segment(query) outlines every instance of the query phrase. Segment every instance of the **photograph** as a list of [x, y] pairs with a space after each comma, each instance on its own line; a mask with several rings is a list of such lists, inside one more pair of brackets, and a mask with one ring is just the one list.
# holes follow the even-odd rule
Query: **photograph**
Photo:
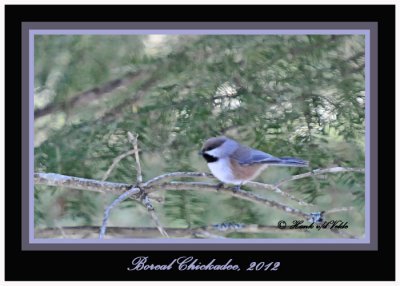
[[155, 239], [172, 242], [185, 240], [195, 243], [210, 240], [220, 243], [256, 241], [263, 243], [317, 239], [354, 240], [370, 239], [366, 224], [370, 214], [366, 207], [366, 108], [369, 98], [366, 82], [366, 46], [370, 44], [364, 33], [285, 30], [280, 32], [267, 30], [230, 32], [190, 31], [128, 31], [123, 32], [34, 32], [32, 79], [33, 85], [33, 176], [34, 182], [32, 216], [34, 239], [79, 241], [92, 239], [104, 242], [121, 239]]

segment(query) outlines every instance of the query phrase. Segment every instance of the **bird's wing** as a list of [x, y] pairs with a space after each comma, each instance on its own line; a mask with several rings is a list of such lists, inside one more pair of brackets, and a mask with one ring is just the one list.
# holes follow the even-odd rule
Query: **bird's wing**
[[282, 162], [282, 160], [269, 154], [263, 152], [258, 150], [255, 150], [249, 147], [243, 145], [236, 149], [236, 150], [231, 156], [239, 162], [239, 164], [243, 165], [247, 165], [255, 163], [276, 164], [278, 164]]

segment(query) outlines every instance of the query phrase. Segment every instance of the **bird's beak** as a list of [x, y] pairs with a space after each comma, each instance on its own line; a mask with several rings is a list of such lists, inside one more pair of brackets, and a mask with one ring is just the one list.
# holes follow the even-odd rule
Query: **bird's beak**
[[202, 151], [200, 153], [199, 151], [199, 155], [204, 155], [206, 153]]

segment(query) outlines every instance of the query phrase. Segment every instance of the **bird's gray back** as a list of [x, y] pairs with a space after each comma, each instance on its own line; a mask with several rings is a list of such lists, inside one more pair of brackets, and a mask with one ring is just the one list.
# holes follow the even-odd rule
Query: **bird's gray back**
[[235, 150], [236, 151], [232, 154], [232, 158], [236, 160], [242, 165], [247, 165], [257, 163], [268, 163], [272, 164], [281, 162], [282, 161], [278, 158], [266, 153], [262, 152], [263, 151], [253, 149], [247, 146], [241, 145]]

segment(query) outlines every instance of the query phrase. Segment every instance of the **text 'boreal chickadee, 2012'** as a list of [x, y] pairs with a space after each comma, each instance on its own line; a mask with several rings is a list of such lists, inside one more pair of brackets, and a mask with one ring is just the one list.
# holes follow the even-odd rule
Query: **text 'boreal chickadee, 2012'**
[[[205, 263], [200, 261], [198, 259], [191, 256], [182, 256], [178, 258], [173, 259], [170, 263], [166, 264], [157, 264], [149, 263], [149, 256], [138, 256], [133, 259], [130, 267], [126, 267], [128, 271], [167, 271], [175, 268], [180, 271], [193, 270], [198, 270], [202, 271], [206, 270], [217, 271], [241, 271], [239, 265], [233, 263], [233, 259], [230, 259], [224, 263], [217, 263], [215, 258]], [[252, 262], [246, 267], [245, 271], [277, 271], [279, 266], [280, 266], [280, 262], [267, 262], [261, 261], [259, 262]]]

